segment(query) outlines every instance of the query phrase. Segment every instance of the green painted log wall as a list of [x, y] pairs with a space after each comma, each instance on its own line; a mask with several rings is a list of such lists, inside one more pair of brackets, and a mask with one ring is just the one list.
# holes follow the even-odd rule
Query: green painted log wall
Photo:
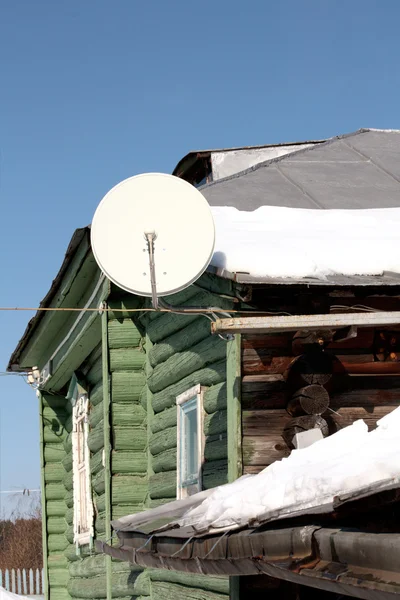
[[[148, 492], [147, 461], [147, 419], [146, 406], [141, 405], [141, 396], [146, 387], [145, 363], [146, 357], [143, 338], [131, 317], [127, 314], [108, 312], [108, 334], [111, 406], [110, 424], [111, 428], [111, 505], [113, 519], [145, 510]], [[133, 597], [150, 598], [150, 579], [147, 572], [123, 562], [112, 561], [111, 589], [113, 600], [126, 600]], [[101, 561], [92, 560], [93, 576], [87, 589], [77, 588], [76, 597], [85, 598], [94, 588], [103, 590], [103, 597], [106, 598], [105, 569], [100, 567]], [[109, 307], [115, 308], [132, 305], [135, 299], [117, 290], [109, 301]]]
[[[204, 397], [204, 408], [205, 462], [203, 466], [203, 488], [207, 489], [227, 482], [226, 341], [211, 335], [209, 320], [197, 315], [156, 314], [152, 313], [142, 319], [152, 345], [149, 351], [147, 386], [152, 408], [148, 431], [148, 442], [150, 455], [149, 499], [147, 504], [151, 507], [176, 499], [177, 429], [176, 397], [194, 385], [200, 384], [207, 387]], [[229, 578], [213, 578], [159, 570], [150, 570], [152, 598], [156, 600], [191, 598], [205, 600], [220, 600], [229, 596]], [[232, 308], [233, 303], [227, 299], [218, 297], [204, 290], [199, 290], [193, 287], [167, 299], [173, 304], [199, 304], [203, 306], [218, 305], [226, 309]]]

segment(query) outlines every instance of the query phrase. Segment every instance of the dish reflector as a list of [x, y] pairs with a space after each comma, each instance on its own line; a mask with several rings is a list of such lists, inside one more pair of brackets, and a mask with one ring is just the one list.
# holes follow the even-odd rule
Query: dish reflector
[[148, 249], [145, 233], [155, 232], [154, 248], [156, 285], [158, 296], [165, 296], [178, 292], [197, 280], [210, 263], [214, 251], [215, 235], [214, 223], [210, 207], [201, 193], [189, 183], [172, 175], [156, 173], [149, 173], [136, 176], [124, 180], [109, 191], [100, 203], [94, 215], [91, 230], [91, 240], [93, 252], [98, 265], [108, 278], [121, 288], [129, 292], [143, 296], [152, 296]]

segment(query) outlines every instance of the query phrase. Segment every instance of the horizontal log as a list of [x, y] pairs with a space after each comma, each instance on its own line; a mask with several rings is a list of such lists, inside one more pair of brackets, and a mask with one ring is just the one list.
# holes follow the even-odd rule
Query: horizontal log
[[196, 345], [191, 347], [186, 351], [175, 354], [155, 368], [148, 380], [148, 387], [154, 394], [179, 381], [195, 372], [226, 357], [226, 341], [218, 337], [214, 337], [210, 336], [203, 340]]
[[[227, 437], [223, 435], [219, 435], [206, 438], [204, 452], [204, 456], [206, 461], [214, 461], [228, 458], [227, 457]], [[216, 437], [218, 439], [213, 439]]]
[[118, 519], [128, 515], [135, 514], [143, 511], [147, 509], [146, 502], [142, 502], [135, 504], [119, 504], [112, 507], [112, 519]]
[[142, 338], [134, 322], [131, 318], [124, 318], [126, 319], [119, 320], [113, 319], [108, 321], [108, 342], [110, 350], [111, 349], [136, 347], [140, 346]]
[[94, 386], [90, 389], [89, 395], [90, 403], [94, 406], [95, 406], [103, 401], [103, 386], [101, 381]]
[[68, 569], [64, 567], [65, 568], [53, 569], [49, 568], [48, 575], [49, 583], [51, 588], [62, 587], [66, 587], [69, 577]]
[[180, 381], [153, 395], [152, 398], [152, 402], [153, 410], [157, 413], [165, 409], [175, 405], [177, 396], [189, 389], [195, 385], [199, 384], [203, 386], [211, 386], [220, 383], [226, 379], [226, 361], [224, 360], [213, 364], [205, 368], [195, 372], [184, 378]]
[[50, 444], [63, 443], [67, 435], [67, 432], [63, 424], [59, 423], [59, 422], [55, 420], [49, 425], [45, 425], [43, 429], [43, 439], [45, 444]]
[[117, 427], [119, 426], [134, 427], [145, 425], [146, 419], [146, 412], [141, 405], [135, 404], [112, 404], [112, 424]]
[[103, 470], [104, 466], [104, 453], [103, 449], [100, 449], [97, 453], [91, 456], [90, 463], [90, 468], [92, 476], [95, 475], [102, 470]]
[[101, 512], [96, 515], [95, 520], [95, 530], [96, 534], [101, 534], [105, 532], [106, 527], [106, 523], [105, 512]]
[[204, 435], [209, 436], [213, 435], [227, 432], [227, 410], [222, 410], [214, 413], [205, 417], [204, 422]]
[[70, 452], [66, 454], [64, 450], [63, 451], [63, 455], [64, 457], [61, 462], [66, 472], [68, 472], [72, 470], [73, 463], [72, 456], [72, 452]]
[[73, 507], [69, 508], [65, 511], [65, 520], [68, 526], [73, 524], [73, 519], [74, 511]]
[[173, 471], [157, 473], [153, 475], [149, 478], [149, 494], [151, 499], [176, 498], [177, 475], [176, 470]]
[[92, 487], [96, 494], [100, 495], [104, 493], [105, 489], [105, 479], [104, 470], [102, 470], [93, 477], [92, 478]]
[[290, 453], [289, 449], [281, 436], [265, 435], [267, 436], [258, 436], [253, 438], [243, 437], [242, 445], [243, 461], [243, 465], [267, 465], [277, 460], [287, 457]]
[[72, 415], [69, 415], [69, 416], [66, 420], [64, 425], [66, 432], [70, 433], [71, 431], [72, 433]]
[[226, 382], [223, 382], [216, 385], [209, 387], [205, 392], [203, 398], [203, 403], [204, 409], [208, 414], [212, 414], [218, 410], [225, 410], [227, 407], [227, 399]]
[[64, 534], [49, 534], [47, 539], [47, 543], [49, 552], [61, 552], [68, 546], [68, 542]]
[[47, 499], [46, 506], [47, 517], [62, 517], [66, 513], [67, 507], [67, 506], [64, 500], [51, 500]]
[[229, 596], [229, 577], [216, 577], [199, 575], [161, 569], [149, 569], [148, 571], [152, 582], [159, 582], [180, 584], [192, 588], [197, 588], [210, 591], [218, 592]]
[[164, 471], [169, 471], [173, 470], [177, 468], [177, 450], [175, 444], [175, 447], [164, 451], [152, 457], [152, 468], [155, 473], [158, 473]]
[[358, 419], [363, 419], [368, 426], [369, 430], [373, 430], [376, 426], [377, 421], [397, 408], [397, 405], [386, 405], [339, 407], [335, 409], [335, 412], [329, 410], [324, 416], [330, 426], [332, 432], [348, 426]]
[[158, 343], [153, 345], [149, 353], [149, 360], [152, 368], [164, 362], [175, 354], [186, 350], [206, 338], [210, 336], [210, 324], [208, 320], [203, 317], [196, 317], [189, 325], [178, 332], [162, 340]]
[[[149, 575], [145, 572], [133, 572], [127, 573], [114, 573], [112, 579], [112, 597], [117, 598], [129, 596], [147, 596], [150, 592]], [[87, 599], [101, 599], [106, 598], [107, 594], [106, 577], [105, 573], [96, 577], [82, 578], [83, 577], [69, 579], [67, 589], [72, 598]]]
[[270, 434], [276, 437], [282, 434], [284, 428], [291, 419], [291, 417], [285, 409], [275, 409], [271, 410], [246, 410], [242, 412], [242, 430], [243, 436], [251, 438], [257, 436], [262, 436], [264, 437]]
[[264, 380], [262, 375], [258, 378], [249, 379], [247, 376], [242, 379], [242, 384], [241, 401], [243, 410], [260, 409], [277, 409], [286, 407], [287, 399], [287, 390], [283, 378], [276, 381]]
[[176, 448], [177, 440], [177, 427], [171, 427], [152, 435], [149, 442], [149, 447], [152, 455], [154, 456], [160, 453], [172, 448]]
[[73, 525], [69, 525], [71, 526], [68, 526], [65, 532], [65, 536], [69, 544], [75, 543], [74, 542], [74, 529]]
[[102, 419], [94, 428], [89, 430], [88, 437], [87, 441], [89, 449], [93, 454], [97, 452], [104, 447], [104, 425]]
[[67, 418], [68, 418], [69, 414], [66, 410], [65, 405], [67, 401], [65, 399], [65, 403], [61, 407], [57, 406], [54, 407], [50, 406], [43, 406], [43, 419], [45, 424], [51, 427], [53, 422], [54, 421], [63, 424]]
[[252, 349], [261, 349], [278, 350], [280, 355], [291, 352], [291, 350], [293, 333], [289, 332], [283, 332], [285, 333], [263, 334], [242, 334], [242, 346], [243, 350]]
[[67, 523], [65, 519], [61, 517], [49, 517], [47, 520], [47, 530], [48, 534], [64, 534], [67, 528]]
[[45, 489], [46, 494], [46, 499], [48, 503], [52, 500], [64, 500], [64, 499], [66, 492], [64, 485], [61, 483], [48, 483], [50, 484], [46, 484]]
[[103, 404], [102, 402], [94, 406], [92, 406], [89, 415], [89, 423], [91, 428], [96, 428], [97, 425], [102, 421], [103, 417], [104, 410], [103, 408]]
[[114, 451], [111, 455], [111, 468], [112, 474], [147, 473], [147, 452], [143, 451]]
[[148, 396], [150, 393], [147, 387], [144, 387], [141, 392], [139, 401], [140, 405], [143, 409], [143, 410], [147, 411]]
[[46, 463], [44, 470], [44, 478], [46, 483], [57, 482], [61, 482], [66, 474], [64, 467], [61, 463]]
[[135, 504], [143, 502], [146, 497], [147, 491], [147, 478], [145, 477], [126, 475], [114, 475], [112, 478], [112, 504], [128, 504], [130, 503]]
[[73, 471], [67, 472], [66, 473], [64, 469], [64, 476], [62, 482], [66, 491], [72, 490], [73, 488]]
[[128, 348], [116, 348], [110, 350], [110, 371], [136, 371], [140, 372], [144, 366], [146, 355], [140, 348]]
[[287, 412], [294, 417], [300, 416], [304, 414], [313, 415], [321, 415], [327, 411], [329, 404], [329, 394], [323, 386], [319, 385], [308, 385], [298, 390], [294, 393], [287, 406]]
[[140, 297], [129, 294], [122, 294], [120, 289], [119, 289], [109, 297], [107, 301], [109, 307], [108, 316], [109, 321], [108, 322], [109, 328], [114, 319], [121, 324], [124, 319], [128, 319], [134, 321], [135, 313], [128, 310], [140, 308], [144, 303]]
[[138, 428], [126, 427], [112, 427], [113, 442], [113, 446], [115, 450], [129, 451], [130, 450], [136, 451], [145, 449], [147, 442], [147, 433], [146, 429], [137, 427]]
[[[76, 550], [76, 545], [74, 544], [69, 544], [63, 552], [64, 556], [68, 559], [68, 563], [74, 562], [81, 561], [84, 556], [84, 547], [80, 547], [80, 555], [77, 555]], [[70, 597], [66, 589], [62, 591], [65, 591], [68, 595], [68, 600]], [[52, 590], [52, 598], [54, 598], [54, 590]]]
[[66, 506], [70, 509], [73, 505], [73, 490], [68, 490], [70, 491], [65, 491], [65, 498], [64, 496]]
[[146, 378], [144, 373], [130, 372], [122, 372], [115, 372], [111, 374], [111, 386], [112, 402], [122, 403], [139, 402], [141, 392], [146, 383]]
[[282, 436], [290, 449], [295, 448], [294, 439], [296, 435], [314, 429], [318, 429], [323, 437], [327, 437], [329, 434], [329, 429], [327, 421], [319, 415], [311, 414], [313, 415], [305, 415], [294, 418], [289, 421], [285, 427]]
[[[188, 588], [184, 586], [170, 583], [168, 582], [154, 581], [152, 584], [152, 593], [154, 598], [159, 598], [165, 600], [182, 600], [187, 593]], [[229, 596], [225, 594], [203, 589], [195, 588], [190, 588], [190, 600], [226, 600]]]
[[89, 369], [85, 375], [85, 381], [89, 383], [92, 387], [102, 381], [102, 357], [100, 353]]
[[79, 561], [73, 563], [69, 565], [69, 574], [71, 578], [75, 578], [88, 577], [104, 574], [106, 569], [106, 556], [102, 554], [94, 555]]
[[65, 452], [68, 453], [72, 452], [72, 435], [70, 431], [65, 437], [63, 441], [63, 447]]
[[44, 391], [41, 394], [43, 408], [48, 407], [54, 409], [65, 409], [67, 402], [65, 396], [57, 394], [50, 394]]
[[168, 428], [173, 427], [177, 425], [177, 408], [175, 404], [174, 406], [170, 407], [159, 413], [155, 414], [150, 423], [152, 433], [157, 433]]
[[62, 461], [65, 455], [65, 452], [62, 444], [58, 443], [54, 444], [44, 444], [44, 457], [45, 463], [55, 462], [56, 463]]
[[379, 376], [361, 376], [355, 377], [335, 378], [337, 391], [331, 395], [331, 408], [336, 410], [337, 407], [346, 406], [352, 406], [393, 405], [398, 405], [400, 396], [400, 377], [395, 376], [391, 377]]
[[217, 461], [206, 462], [203, 466], [202, 477], [202, 481], [203, 489], [210, 489], [228, 483], [228, 466], [226, 460], [215, 460]]
[[94, 503], [98, 512], [103, 512], [105, 509], [105, 505], [106, 497], [104, 493], [99, 493], [101, 494], [94, 494]]
[[68, 562], [66, 558], [63, 553], [59, 553], [61, 554], [53, 554], [49, 556], [48, 557], [48, 565], [49, 571], [53, 570], [60, 569], [60, 568], [64, 570], [68, 573]]

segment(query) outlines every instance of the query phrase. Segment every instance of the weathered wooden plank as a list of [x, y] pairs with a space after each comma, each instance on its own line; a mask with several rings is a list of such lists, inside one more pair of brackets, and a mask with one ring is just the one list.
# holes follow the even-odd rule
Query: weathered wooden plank
[[355, 421], [362, 418], [367, 424], [370, 430], [374, 429], [378, 420], [398, 407], [394, 405], [378, 405], [372, 406], [369, 405], [365, 406], [338, 407], [335, 412], [329, 411], [323, 415], [333, 431], [335, 431], [352, 424]]
[[209, 415], [204, 418], [204, 435], [209, 436], [213, 435], [227, 432], [227, 410], [221, 410]]
[[110, 319], [108, 323], [108, 335], [109, 347], [110, 349], [123, 348], [132, 348], [140, 346], [142, 338], [134, 322], [130, 317], [122, 320]]
[[176, 489], [177, 483], [176, 479], [177, 477], [176, 470], [172, 471], [156, 473], [149, 478], [149, 494], [152, 499], [171, 498], [176, 498]]
[[112, 504], [135, 504], [143, 502], [145, 499], [147, 491], [147, 478], [145, 477], [126, 475], [114, 475], [112, 479]]
[[228, 473], [228, 478], [230, 482], [235, 480], [242, 475], [242, 446], [241, 413], [241, 334], [236, 334], [228, 343], [226, 348], [227, 360], [227, 425]]
[[154, 434], [166, 429], [177, 425], [177, 409], [175, 405], [158, 413], [152, 418], [151, 425], [151, 430]]
[[206, 462], [203, 466], [202, 478], [203, 488], [208, 489], [222, 485], [228, 483], [228, 464], [227, 460], [215, 460], [217, 461]]
[[144, 352], [139, 348], [128, 348], [116, 348], [110, 350], [110, 371], [140, 371], [143, 369], [145, 357]]
[[66, 587], [69, 577], [68, 569], [64, 568], [59, 569], [49, 569], [49, 581], [51, 588], [58, 587]]
[[139, 427], [144, 425], [146, 420], [146, 412], [141, 405], [135, 404], [117, 404], [113, 403], [111, 408], [112, 412], [112, 422], [113, 426]]
[[89, 448], [91, 452], [95, 453], [99, 451], [100, 449], [104, 447], [104, 429], [103, 420], [101, 420], [95, 428], [89, 430], [87, 443]]
[[112, 507], [112, 513], [113, 519], [118, 519], [122, 517], [144, 511], [146, 507], [144, 502], [141, 502], [137, 504], [119, 504]]
[[171, 448], [176, 448], [177, 440], [177, 427], [175, 426], [164, 430], [152, 435], [149, 441], [149, 447], [152, 455], [154, 456]]
[[49, 570], [62, 568], [65, 569], [68, 574], [68, 562], [65, 556], [61, 553], [62, 554], [54, 554], [48, 557], [48, 566]]
[[119, 371], [121, 372], [115, 372], [111, 374], [111, 386], [112, 402], [121, 403], [139, 402], [141, 392], [146, 383], [145, 373], [127, 372]]
[[157, 413], [175, 404], [177, 396], [195, 385], [199, 384], [203, 386], [211, 386], [225, 381], [226, 375], [226, 361], [222, 360], [207, 367], [191, 374], [180, 381], [153, 395], [152, 400], [153, 408], [156, 414]]
[[242, 379], [242, 390], [241, 394], [242, 408], [244, 410], [259, 409], [274, 409], [285, 408], [288, 399], [286, 387], [283, 378], [277, 381], [265, 381], [260, 378], [254, 380], [254, 378], [249, 380], [247, 376]]
[[154, 345], [149, 354], [150, 366], [154, 367], [167, 360], [175, 354], [186, 350], [206, 338], [210, 336], [210, 322], [203, 317], [198, 317], [189, 324], [189, 325], [178, 332], [162, 340], [158, 343]]
[[152, 373], [148, 379], [148, 385], [153, 394], [159, 392], [169, 386], [175, 384], [189, 375], [225, 358], [227, 346], [227, 342], [219, 337], [210, 336], [184, 352], [176, 353], [164, 362], [155, 367]]
[[111, 457], [111, 468], [112, 474], [147, 473], [147, 454], [145, 450], [142, 451], [113, 451]]
[[67, 435], [64, 425], [54, 420], [50, 426], [45, 425], [43, 429], [43, 439], [45, 444], [53, 444], [60, 443], [64, 441]]
[[204, 410], [209, 414], [214, 413], [219, 410], [226, 410], [227, 404], [227, 389], [226, 382], [223, 382], [216, 385], [213, 385], [205, 391], [203, 401]]
[[152, 458], [152, 462], [153, 472], [158, 473], [164, 471], [169, 471], [173, 470], [177, 468], [177, 450], [175, 445], [175, 447], [161, 452]]
[[287, 457], [291, 452], [280, 435], [275, 436], [271, 435], [259, 436], [253, 438], [245, 437], [243, 439], [243, 461], [244, 465], [267, 465], [277, 460]]
[[144, 450], [147, 442], [147, 433], [146, 429], [137, 427], [138, 428], [124, 427], [112, 427], [113, 443], [114, 450]]
[[331, 408], [335, 409], [341, 406], [353, 406], [357, 405], [361, 406], [384, 405], [398, 405], [400, 397], [400, 377], [394, 376], [387, 377], [383, 376], [361, 376], [357, 377], [348, 377], [341, 380], [338, 376], [335, 380], [336, 382], [337, 391], [332, 393], [331, 400]]
[[[206, 461], [212, 461], [224, 459], [228, 458], [227, 436], [222, 434], [218, 436], [207, 437], [205, 443], [204, 456]], [[217, 439], [213, 438], [217, 437]]]
[[65, 409], [65, 404], [61, 407], [45, 406], [43, 408], [43, 420], [46, 425], [52, 426], [53, 420], [55, 420], [63, 424], [68, 417], [68, 413]]
[[[224, 594], [229, 595], [229, 578], [198, 575], [174, 571], [155, 569], [148, 570], [152, 582], [159, 582], [180, 584], [188, 587], [217, 592]], [[186, 596], [182, 596], [183, 599]]]

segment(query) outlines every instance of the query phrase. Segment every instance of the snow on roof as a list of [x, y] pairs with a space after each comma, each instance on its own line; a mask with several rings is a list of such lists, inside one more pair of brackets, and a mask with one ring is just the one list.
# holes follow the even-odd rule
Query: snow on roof
[[399, 487], [400, 483], [400, 438], [398, 434], [400, 422], [400, 407], [378, 421], [376, 429], [370, 432], [364, 421], [360, 420], [330, 436], [304, 449], [292, 451], [289, 457], [274, 463], [256, 475], [245, 475], [234, 482], [219, 487], [198, 506], [189, 510], [178, 523], [182, 527], [193, 526], [197, 532], [210, 530], [233, 529], [278, 518], [331, 511], [336, 497], [383, 486]]
[[216, 228], [216, 239], [215, 252], [211, 263], [215, 268], [235, 273], [246, 273], [253, 277], [270, 278], [290, 278], [298, 280], [309, 278], [323, 281], [333, 275], [356, 276], [378, 276], [386, 272], [400, 273], [400, 208], [361, 210], [320, 210], [264, 206], [252, 211], [241, 211], [233, 207], [211, 207]]

